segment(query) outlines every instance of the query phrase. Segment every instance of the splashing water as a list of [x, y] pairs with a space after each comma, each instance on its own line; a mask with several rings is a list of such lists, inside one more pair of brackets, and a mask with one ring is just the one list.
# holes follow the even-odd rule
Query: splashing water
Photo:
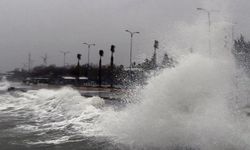
[[86, 98], [81, 96], [79, 92], [71, 88], [66, 87], [59, 90], [48, 90], [44, 89], [38, 90], [31, 90], [27, 92], [16, 92], [14, 93], [1, 95], [0, 100], [1, 104], [0, 111], [4, 113], [8, 116], [18, 116], [25, 119], [25, 123], [16, 125], [16, 132], [31, 132], [34, 134], [47, 134], [47, 132], [65, 132], [64, 134], [56, 135], [54, 134], [50, 137], [46, 137], [46, 139], [39, 139], [39, 141], [28, 141], [26, 142], [35, 144], [44, 143], [59, 143], [67, 141], [72, 137], [77, 136], [78, 131], [83, 135], [87, 136], [91, 133], [92, 136], [95, 132], [98, 132], [98, 128], [93, 128], [96, 118], [100, 115], [101, 109], [100, 109], [104, 103], [102, 99], [98, 97]]
[[[178, 46], [172, 46], [173, 53], [177, 56], [179, 64], [174, 68], [163, 70], [159, 75], [148, 80], [148, 83], [141, 92], [137, 93], [135, 99], [141, 100], [136, 104], [128, 105], [126, 109], [118, 112], [106, 112], [102, 116], [100, 125], [103, 129], [103, 134], [111, 137], [116, 143], [124, 143], [133, 147], [149, 149], [191, 149], [189, 148], [204, 150], [230, 150], [234, 149], [241, 150], [246, 150], [250, 149], [249, 141], [250, 137], [250, 120], [245, 111], [246, 106], [249, 105], [249, 86], [245, 82], [250, 80], [236, 67], [235, 62], [229, 48], [225, 46], [224, 36], [228, 33], [224, 32], [223, 28], [228, 27], [224, 22], [219, 22], [213, 23], [212, 32], [208, 37], [207, 28], [207, 24], [202, 24], [198, 22], [194, 25], [177, 26], [180, 28], [176, 41]], [[193, 47], [195, 51], [191, 54], [187, 51], [183, 52], [186, 47]], [[211, 38], [212, 48], [210, 52], [207, 48], [208, 38]]]
[[204, 150], [208, 150], [249, 149], [250, 145], [248, 143], [250, 132], [249, 119], [241, 107], [234, 107], [239, 101], [246, 101], [239, 96], [236, 103], [234, 91], [235, 89], [234, 79], [235, 75], [234, 63], [229, 59], [212, 59], [203, 55], [194, 53], [186, 56], [179, 60], [179, 64], [174, 68], [163, 70], [158, 76], [151, 78], [146, 86], [135, 95], [134, 99], [139, 99], [139, 103], [130, 104], [124, 109], [117, 111], [111, 108], [106, 108], [102, 99], [98, 97], [86, 98], [81, 96], [79, 92], [70, 88], [64, 88], [57, 90], [48, 90], [44, 89], [25, 92], [6, 93], [0, 96], [0, 100], [1, 104], [0, 111], [9, 116], [18, 116], [27, 119], [26, 123], [16, 125], [15, 132], [28, 132], [39, 136], [53, 132], [53, 136], [46, 136], [40, 139], [26, 141], [27, 143], [32, 144], [52, 143], [57, 144], [77, 140], [79, 140], [78, 136], [97, 137], [107, 137], [115, 143], [127, 145], [133, 149], [161, 149], [192, 148]]
[[196, 54], [185, 57], [176, 68], [164, 70], [159, 76], [151, 79], [141, 94], [141, 103], [127, 107], [125, 111], [110, 113], [104, 118], [103, 127], [107, 134], [114, 137], [115, 141], [135, 145], [146, 147], [158, 147], [162, 148], [181, 147], [191, 147], [205, 150], [244, 149], [248, 149], [249, 131], [249, 119], [244, 113], [239, 110], [234, 110], [230, 105], [233, 98], [232, 92], [234, 88], [233, 81], [233, 71], [231, 62], [210, 59]]
[[238, 86], [237, 90], [241, 92], [237, 99], [235, 93], [236, 88], [235, 83], [235, 74], [237, 70], [233, 67], [235, 63], [230, 59], [225, 59], [211, 58], [197, 53], [193, 53], [181, 58], [178, 65], [174, 68], [163, 70], [159, 75], [148, 80], [148, 84], [138, 93], [134, 94], [134, 99], [140, 100], [136, 103], [128, 104], [126, 108], [116, 111], [109, 106], [104, 106], [104, 100], [98, 97], [86, 98], [81, 96], [79, 92], [71, 88], [64, 88], [57, 90], [48, 90], [44, 89], [25, 92], [4, 93], [0, 97], [0, 108], [1, 114], [10, 117], [21, 117], [20, 120], [24, 119], [25, 123], [15, 124], [14, 132], [29, 133], [39, 136], [44, 135], [43, 137], [38, 139], [25, 141], [26, 143], [33, 144], [51, 143], [58, 144], [82, 139], [78, 137], [106, 137], [116, 143], [126, 145], [132, 149], [180, 149], [191, 148], [205, 150], [249, 149], [250, 121], [243, 108], [247, 104], [245, 95], [249, 92], [243, 90], [247, 88]]
[[[223, 21], [214, 23], [212, 28], [213, 32], [208, 36], [207, 29], [207, 25], [198, 22], [194, 25], [183, 25], [178, 27], [181, 29], [177, 40], [178, 46], [173, 46], [179, 60], [179, 64], [175, 68], [163, 70], [159, 75], [148, 80], [148, 83], [141, 92], [137, 93], [135, 99], [140, 99], [139, 103], [130, 105], [126, 109], [119, 112], [108, 112], [103, 115], [101, 124], [104, 135], [109, 136], [117, 143], [123, 143], [140, 148], [151, 149], [188, 149], [190, 148], [204, 150], [215, 150], [250, 149], [249, 141], [250, 137], [250, 120], [246, 113], [246, 109], [249, 105], [249, 84], [244, 83], [250, 80], [236, 67], [230, 48], [225, 45], [224, 36], [228, 34], [224, 32], [223, 28], [228, 27]], [[183, 52], [183, 48], [193, 47], [195, 52], [191, 54], [187, 51]], [[210, 52], [207, 48], [208, 38], [211, 38], [212, 48]], [[179, 44], [182, 48], [178, 48]]]
[[2, 77], [1, 81], [0, 82], [0, 91], [5, 91], [10, 87], [10, 83], [6, 80], [6, 77]]
[[[212, 28], [213, 32], [210, 37], [206, 33], [207, 26], [199, 22], [191, 26], [177, 26], [181, 29], [180, 34], [184, 33], [188, 35], [178, 35], [177, 45], [181, 45], [181, 49], [174, 46], [173, 50], [178, 57], [178, 64], [175, 68], [165, 69], [156, 76], [148, 80], [148, 84], [142, 88], [139, 92], [131, 94], [138, 103], [127, 104], [126, 108], [116, 110], [111, 106], [104, 105], [105, 101], [98, 97], [87, 98], [81, 96], [79, 92], [71, 88], [64, 88], [57, 90], [31, 90], [25, 93], [19, 92], [0, 94], [0, 117], [3, 118], [7, 116], [8, 118], [17, 117], [22, 123], [13, 125], [14, 131], [23, 133], [27, 132], [42, 138], [37, 138], [37, 140], [24, 141], [30, 144], [52, 143], [57, 144], [79, 140], [79, 136], [90, 137], [105, 137], [112, 141], [114, 145], [119, 144], [127, 145], [126, 149], [188, 149], [190, 148], [204, 150], [249, 150], [250, 146], [249, 142], [250, 136], [250, 120], [246, 113], [249, 105], [248, 97], [250, 92], [249, 85], [245, 82], [250, 80], [234, 66], [236, 66], [228, 48], [224, 47], [224, 34], [222, 28], [226, 27], [224, 23], [217, 22]], [[212, 54], [208, 56], [207, 45], [208, 38], [212, 39]], [[3, 80], [0, 84], [0, 90], [7, 90], [9, 83]], [[191, 47], [196, 51], [192, 55], [182, 49]]]

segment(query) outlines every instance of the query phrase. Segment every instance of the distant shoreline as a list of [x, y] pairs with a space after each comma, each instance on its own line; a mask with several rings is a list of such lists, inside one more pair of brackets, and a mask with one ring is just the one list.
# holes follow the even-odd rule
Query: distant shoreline
[[85, 97], [90, 97], [97, 96], [102, 98], [105, 100], [116, 100], [120, 101], [125, 94], [126, 94], [128, 90], [127, 89], [115, 88], [111, 88], [108, 86], [105, 87], [105, 86], [100, 87], [96, 86], [80, 86], [78, 87], [70, 85], [55, 85], [43, 84], [39, 84], [37, 85], [24, 85], [20, 87], [14, 87], [13, 85], [14, 89], [12, 90], [16, 90], [25, 91], [23, 92], [30, 90], [51, 89], [49, 90], [58, 90], [65, 87], [69, 87], [79, 91], [80, 94]]

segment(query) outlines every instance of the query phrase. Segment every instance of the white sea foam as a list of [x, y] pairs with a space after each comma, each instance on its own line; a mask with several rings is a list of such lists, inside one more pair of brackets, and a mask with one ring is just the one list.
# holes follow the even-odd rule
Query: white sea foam
[[[224, 37], [229, 35], [224, 29], [229, 27], [224, 21], [218, 21], [222, 16], [217, 17], [213, 16], [216, 21], [212, 23], [210, 36], [208, 34], [207, 23], [199, 20], [193, 25], [183, 24], [179, 26], [177, 39], [173, 40], [171, 53], [178, 59], [178, 63], [175, 68], [167, 69], [163, 70], [160, 74], [148, 80], [148, 84], [138, 93], [136, 93], [134, 99], [139, 100], [139, 103], [132, 104], [122, 111], [116, 112], [111, 111], [102, 116], [100, 125], [103, 129], [103, 134], [112, 138], [115, 142], [147, 148], [173, 149], [177, 147], [185, 148], [190, 147], [202, 150], [229, 150], [233, 149], [242, 150], [246, 150], [250, 149], [249, 141], [250, 139], [250, 119], [245, 113], [248, 104], [249, 107], [249, 84], [246, 84], [249, 80], [240, 69], [236, 68], [235, 61], [231, 53], [231, 44], [226, 44]], [[205, 4], [212, 10], [217, 3], [212, 4], [210, 1]], [[208, 41], [211, 38], [212, 47], [210, 52], [208, 48]], [[191, 47], [194, 49], [192, 55], [187, 49]]]
[[[249, 83], [249, 79], [240, 71], [235, 67], [234, 60], [230, 53], [230, 45], [225, 46], [225, 32], [224, 28], [229, 26], [222, 22], [213, 22], [211, 35], [208, 37], [207, 26], [207, 22], [199, 20], [192, 25], [183, 24], [178, 26], [178, 33], [175, 40], [173, 40], [175, 44], [170, 43], [172, 48], [171, 53], [178, 59], [178, 63], [175, 68], [165, 69], [154, 77], [148, 80], [148, 84], [135, 93], [131, 93], [132, 97], [128, 101], [135, 101], [138, 103], [131, 103], [124, 109], [115, 111], [111, 108], [103, 108], [104, 101], [98, 97], [87, 98], [81, 96], [79, 92], [71, 88], [64, 88], [57, 90], [32, 90], [25, 93], [18, 92], [14, 95], [8, 94], [1, 95], [0, 100], [0, 111], [8, 112], [12, 115], [23, 116], [32, 120], [36, 123], [30, 125], [22, 124], [15, 129], [25, 132], [38, 132], [46, 134], [47, 131], [54, 130], [66, 131], [71, 134], [38, 141], [30, 142], [34, 144], [49, 143], [59, 144], [69, 140], [72, 135], [95, 136], [105, 136], [111, 139], [115, 142], [147, 149], [154, 148], [164, 149], [169, 148], [184, 147], [190, 147], [202, 150], [249, 150], [250, 130], [250, 122], [249, 118], [246, 114], [249, 108]], [[208, 51], [208, 38], [211, 38], [212, 46], [211, 52]], [[216, 4], [206, 1], [205, 5], [212, 9]], [[4, 90], [10, 85], [6, 82], [0, 85]], [[184, 49], [189, 49], [191, 46], [195, 52], [191, 54]], [[219, 1], [224, 5], [226, 1]], [[214, 20], [219, 20], [214, 15]]]
[[[45, 89], [37, 90], [31, 90], [27, 92], [17, 92], [14, 94], [3, 94], [0, 98], [0, 110], [13, 116], [22, 116], [36, 123], [30, 124], [22, 124], [16, 127], [16, 130], [20, 132], [32, 132], [41, 134], [45, 134], [50, 131], [57, 130], [67, 132], [67, 135], [59, 135], [45, 139], [41, 139], [36, 141], [28, 141], [28, 143], [34, 144], [51, 143], [58, 144], [66, 142], [76, 135], [89, 136], [105, 136], [113, 140], [118, 143], [146, 148], [159, 148], [163, 149], [171, 147], [192, 147], [205, 150], [249, 149], [250, 122], [244, 111], [243, 107], [247, 105], [246, 99], [248, 91], [248, 86], [241, 86], [247, 78], [238, 75], [237, 82], [237, 91], [235, 84], [235, 73], [237, 72], [231, 59], [215, 59], [199, 54], [193, 53], [180, 58], [178, 65], [174, 68], [164, 70], [158, 75], [148, 80], [148, 84], [137, 93], [131, 94], [138, 103], [131, 103], [124, 109], [117, 111], [103, 107], [104, 101], [98, 97], [87, 98], [81, 96], [79, 92], [71, 88], [66, 87], [58, 90], [49, 90]], [[237, 94], [238, 98], [234, 98]], [[237, 104], [241, 105], [234, 107]]]
[[198, 54], [194, 54], [186, 57], [182, 60], [176, 68], [164, 70], [159, 76], [151, 79], [140, 95], [142, 97], [140, 104], [130, 106], [123, 111], [114, 113], [110, 112], [104, 118], [103, 127], [107, 135], [114, 137], [115, 141], [134, 145], [156, 147], [164, 148], [177, 146], [184, 147], [192, 147], [207, 150], [242, 149], [249, 149], [248, 145], [250, 129], [248, 124], [250, 123], [248, 117], [240, 110], [233, 110], [230, 106], [233, 97], [232, 93], [234, 89], [234, 74], [235, 70], [232, 67], [232, 63], [224, 60], [217, 60], [208, 58]]
[[10, 87], [10, 83], [7, 81], [5, 77], [3, 77], [0, 82], [0, 91], [5, 91]]
[[[21, 132], [42, 132], [46, 133], [47, 131], [60, 130], [70, 134], [69, 135], [76, 133], [77, 134], [82, 134], [86, 136], [91, 135], [98, 132], [98, 128], [94, 128], [94, 125], [102, 110], [100, 109], [103, 107], [104, 101], [98, 97], [94, 97], [88, 98], [81, 96], [78, 91], [68, 87], [57, 90], [49, 90], [45, 89], [37, 90], [31, 90], [27, 92], [17, 92], [14, 94], [7, 94], [1, 95], [0, 99], [1, 105], [1, 111], [8, 113], [12, 116], [17, 116], [27, 118], [27, 122], [35, 122], [31, 124], [30, 123], [18, 125], [15, 129]], [[57, 141], [56, 139], [52, 139], [48, 138], [48, 139], [44, 141], [45, 143], [49, 141]], [[60, 142], [65, 138], [60, 138], [59, 140]]]
[[29, 142], [27, 143], [33, 145], [40, 144], [61, 144], [67, 142], [69, 140], [70, 136], [64, 136], [62, 137], [58, 138], [60, 139], [48, 140], [47, 140], [35, 142]]

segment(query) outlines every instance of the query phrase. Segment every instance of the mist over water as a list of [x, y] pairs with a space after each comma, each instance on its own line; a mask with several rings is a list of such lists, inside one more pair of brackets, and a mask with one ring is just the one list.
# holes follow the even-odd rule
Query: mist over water
[[[27, 92], [18, 92], [2, 93], [0, 96], [0, 117], [19, 118], [20, 124], [15, 124], [12, 129], [15, 133], [29, 133], [36, 135], [37, 139], [30, 139], [23, 142], [30, 145], [43, 144], [58, 144], [76, 141], [82, 141], [85, 137], [105, 138], [114, 145], [120, 144], [125, 145], [126, 149], [183, 149], [190, 148], [202, 150], [246, 150], [250, 149], [249, 141], [250, 139], [250, 121], [248, 115], [250, 90], [249, 79], [241, 68], [238, 68], [232, 55], [230, 42], [226, 41], [224, 37], [229, 34], [224, 29], [230, 26], [223, 21], [217, 21], [213, 23], [212, 32], [208, 37], [207, 24], [202, 20], [198, 19], [198, 21], [192, 25], [182, 24], [178, 26], [178, 39], [173, 40], [171, 54], [177, 59], [178, 63], [174, 68], [165, 68], [147, 81], [147, 85], [139, 87], [140, 91], [133, 91], [131, 100], [124, 100], [135, 103], [128, 103], [125, 107], [118, 110], [109, 105], [105, 105], [105, 101], [99, 97], [88, 98], [81, 96], [79, 92], [71, 88], [67, 87], [57, 90], [49, 90], [45, 89], [37, 90], [31, 90]], [[0, 91], [6, 91], [11, 84], [5, 80], [0, 81]], [[212, 52], [208, 51], [208, 38], [211, 38], [212, 46]], [[216, 4], [210, 4], [206, 3], [206, 6], [212, 7]], [[193, 54], [188, 50], [193, 48]]]
[[[231, 53], [232, 47], [232, 40], [227, 29], [232, 26], [222, 19], [226, 12], [218, 16], [215, 20], [221, 19], [220, 21], [213, 22], [211, 36], [208, 35], [207, 24], [198, 20], [195, 24], [191, 25], [182, 24], [178, 27], [178, 42], [173, 45], [171, 52], [178, 60], [178, 65], [174, 68], [164, 70], [158, 75], [149, 79], [147, 84], [142, 91], [138, 92], [135, 97], [139, 97], [139, 103], [130, 105], [124, 110], [119, 112], [109, 112], [103, 118], [102, 126], [105, 134], [109, 136], [113, 137], [114, 141], [145, 148], [173, 149], [178, 148], [190, 148], [205, 150], [220, 150], [243, 149], [250, 149], [249, 140], [250, 131], [249, 118], [247, 115], [249, 104], [249, 84], [246, 84], [249, 80], [242, 69], [237, 66]], [[211, 38], [212, 48], [210, 53], [208, 47], [208, 39]], [[189, 48], [191, 47], [194, 52], [190, 53]], [[214, 6], [217, 4], [212, 4], [208, 6]]]
[[123, 111], [108, 114], [104, 122], [104, 128], [108, 134], [114, 137], [115, 141], [147, 147], [167, 148], [180, 147], [191, 147], [204, 150], [241, 149], [249, 149], [248, 141], [249, 131], [249, 119], [243, 111], [232, 105], [236, 105], [234, 92], [234, 68], [232, 68], [232, 62], [228, 62], [224, 60], [211, 59], [197, 54], [193, 54], [184, 58], [176, 68], [164, 70], [160, 75], [154, 78], [150, 79], [148, 84], [140, 95], [142, 99], [139, 104], [129, 106]]
[[[119, 144], [125, 145], [129, 148], [134, 149], [159, 149], [192, 148], [204, 150], [208, 150], [249, 149], [249, 118], [246, 114], [248, 88], [242, 80], [246, 81], [247, 77], [243, 75], [238, 75], [237, 82], [237, 87], [235, 84], [236, 80], [235, 75], [238, 71], [235, 67], [232, 57], [225, 59], [219, 59], [210, 57], [195, 53], [193, 53], [181, 58], [175, 68], [165, 69], [158, 75], [148, 80], [148, 84], [141, 90], [133, 94], [133, 99], [138, 102], [128, 104], [125, 108], [118, 110], [113, 109], [113, 107], [104, 105], [104, 101], [100, 97], [86, 98], [81, 96], [79, 92], [71, 88], [64, 88], [57, 90], [48, 90], [44, 89], [25, 92], [20, 92], [6, 93], [1, 95], [0, 100], [1, 105], [0, 111], [7, 116], [18, 116], [28, 119], [25, 123], [16, 125], [13, 130], [18, 133], [30, 133], [43, 137], [25, 141], [26, 144], [57, 144], [77, 141], [81, 141], [83, 137], [105, 137], [111, 141], [114, 145]], [[47, 135], [53, 132], [51, 136]]]
[[7, 81], [5, 77], [3, 77], [0, 81], [0, 91], [5, 91], [10, 87], [10, 83]]

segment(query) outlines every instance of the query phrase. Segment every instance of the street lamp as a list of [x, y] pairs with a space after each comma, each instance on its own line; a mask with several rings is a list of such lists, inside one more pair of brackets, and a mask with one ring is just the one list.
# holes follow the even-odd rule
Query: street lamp
[[90, 50], [91, 46], [95, 46], [95, 44], [83, 43], [81, 43], [88, 46], [88, 60], [87, 69], [86, 76], [88, 76], [89, 69], [90, 57]]
[[231, 34], [230, 32], [231, 36], [232, 44], [231, 43], [232, 49], [233, 51], [234, 42], [234, 38], [235, 32], [234, 34], [235, 30], [234, 32], [235, 28], [235, 25], [237, 25], [237, 22], [224, 21], [227, 23], [231, 26]]
[[66, 64], [66, 55], [71, 52], [67, 51], [61, 51], [59, 52], [63, 53], [64, 57], [64, 68]]
[[208, 9], [201, 8], [197, 8], [198, 11], [205, 11], [203, 12], [207, 13], [208, 17], [208, 21], [209, 33], [209, 53], [211, 56], [211, 15], [210, 11], [206, 10]]
[[130, 72], [131, 74], [132, 62], [132, 50], [133, 46], [132, 48], [133, 44], [133, 36], [134, 34], [138, 34], [141, 32], [132, 32], [128, 30], [124, 30], [129, 33], [131, 38], [130, 41]]
[[88, 65], [89, 67], [90, 57], [90, 50], [91, 46], [95, 46], [95, 44], [83, 43], [81, 43], [88, 46]]
[[231, 36], [232, 44], [234, 44], [235, 28], [235, 27], [237, 24], [237, 22], [229, 22], [225, 21], [231, 25]]

